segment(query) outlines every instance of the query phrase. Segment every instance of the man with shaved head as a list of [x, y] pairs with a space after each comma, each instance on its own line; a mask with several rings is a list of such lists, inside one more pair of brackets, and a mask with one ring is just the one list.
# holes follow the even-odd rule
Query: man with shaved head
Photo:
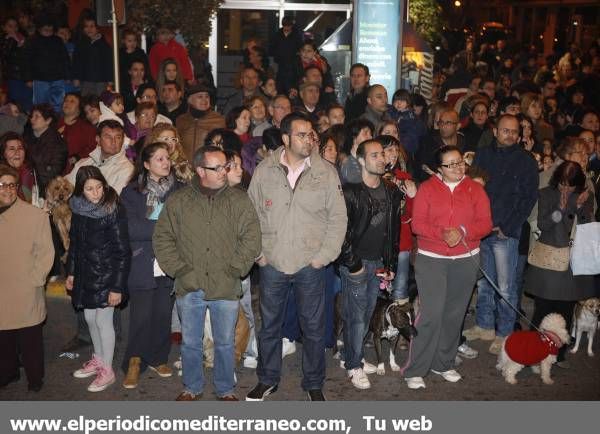
[[459, 122], [459, 117], [457, 112], [451, 108], [446, 108], [441, 113], [437, 125], [438, 130], [434, 129], [422, 138], [417, 151], [415, 159], [415, 170], [416, 178], [421, 182], [428, 179], [436, 165], [434, 156], [437, 149], [445, 145], [452, 145], [456, 146], [463, 152], [471, 149], [465, 149], [465, 142], [463, 134], [458, 132]]
[[386, 88], [379, 84], [375, 84], [369, 87], [367, 95], [367, 105], [364, 113], [361, 118], [369, 120], [374, 126], [376, 131], [379, 124], [386, 120], [385, 114], [388, 108], [388, 100]]

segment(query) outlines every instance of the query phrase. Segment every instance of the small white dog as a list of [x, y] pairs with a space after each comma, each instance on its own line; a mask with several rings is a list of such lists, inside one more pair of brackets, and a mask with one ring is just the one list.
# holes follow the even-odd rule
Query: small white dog
[[501, 371], [504, 378], [510, 384], [517, 384], [516, 375], [524, 366], [534, 366], [539, 364], [541, 377], [544, 384], [554, 384], [550, 374], [552, 365], [556, 362], [559, 349], [570, 341], [570, 337], [566, 327], [566, 323], [563, 317], [556, 313], [550, 313], [544, 317], [539, 327], [542, 332], [534, 331], [517, 331], [508, 336], [505, 340], [501, 352], [498, 357], [496, 368]]
[[587, 338], [588, 342], [587, 353], [590, 357], [594, 356], [592, 349], [593, 342], [596, 331], [598, 327], [598, 321], [600, 314], [600, 298], [589, 298], [589, 299], [581, 301], [575, 306], [574, 313], [574, 319], [571, 334], [576, 336], [575, 345], [570, 351], [572, 353], [576, 353], [578, 350], [582, 335], [585, 331], [587, 334]]

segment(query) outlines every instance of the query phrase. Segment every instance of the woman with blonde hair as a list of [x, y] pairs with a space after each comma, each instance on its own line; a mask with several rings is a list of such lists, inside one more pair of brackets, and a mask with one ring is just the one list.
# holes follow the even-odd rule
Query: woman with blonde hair
[[551, 125], [544, 121], [543, 116], [543, 98], [539, 95], [534, 93], [528, 92], [521, 97], [521, 113], [525, 115], [531, 119], [536, 133], [535, 136], [536, 141], [540, 143], [547, 139], [554, 141], [554, 131]]
[[145, 137], [145, 145], [157, 142], [162, 142], [167, 144], [169, 149], [169, 155], [175, 175], [179, 181], [187, 184], [191, 181], [193, 174], [189, 161], [187, 160], [181, 144], [181, 138], [176, 128], [172, 125], [165, 123], [158, 123], [153, 128], [149, 134]]

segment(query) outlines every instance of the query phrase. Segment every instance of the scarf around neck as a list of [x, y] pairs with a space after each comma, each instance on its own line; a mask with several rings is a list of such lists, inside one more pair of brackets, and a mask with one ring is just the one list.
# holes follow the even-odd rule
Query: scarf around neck
[[159, 181], [155, 181], [148, 176], [146, 186], [143, 191], [143, 193], [147, 194], [146, 199], [146, 215], [147, 219], [151, 215], [158, 204], [164, 203], [167, 195], [173, 187], [175, 183], [175, 178], [172, 172], [168, 176], [160, 178]]
[[95, 204], [89, 201], [83, 196], [72, 196], [69, 201], [69, 204], [73, 213], [90, 218], [97, 219], [105, 217], [116, 211], [116, 203], [110, 204], [100, 204], [102, 203]]

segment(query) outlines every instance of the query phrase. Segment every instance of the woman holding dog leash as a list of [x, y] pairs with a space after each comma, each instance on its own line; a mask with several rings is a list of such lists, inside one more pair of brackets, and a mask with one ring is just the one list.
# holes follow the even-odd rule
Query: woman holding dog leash
[[491, 213], [489, 200], [482, 186], [465, 175], [465, 162], [459, 149], [455, 146], [443, 146], [436, 151], [437, 174], [421, 184], [414, 201], [412, 227], [416, 235], [419, 248], [415, 263], [415, 274], [418, 287], [421, 307], [414, 324], [419, 334], [411, 341], [408, 361], [401, 371], [409, 389], [425, 388], [424, 376], [431, 372], [441, 376], [447, 381], [458, 382], [462, 376], [453, 369], [459, 341], [462, 322], [476, 281], [478, 270], [472, 260], [479, 262], [479, 243], [492, 229]]
[[[525, 276], [524, 291], [536, 297], [532, 322], [537, 328], [543, 317], [552, 312], [561, 313], [567, 324], [567, 330], [571, 329], [573, 311], [576, 301], [595, 296], [594, 277], [589, 275], [573, 276], [569, 262], [570, 242], [574, 235], [574, 225], [588, 223], [594, 220], [594, 194], [586, 189], [586, 176], [580, 164], [572, 161], [564, 161], [555, 171], [548, 186], [539, 191], [537, 224], [542, 233], [529, 253], [529, 266]], [[557, 357], [558, 365], [566, 368], [565, 357], [567, 346], [562, 346]]]

